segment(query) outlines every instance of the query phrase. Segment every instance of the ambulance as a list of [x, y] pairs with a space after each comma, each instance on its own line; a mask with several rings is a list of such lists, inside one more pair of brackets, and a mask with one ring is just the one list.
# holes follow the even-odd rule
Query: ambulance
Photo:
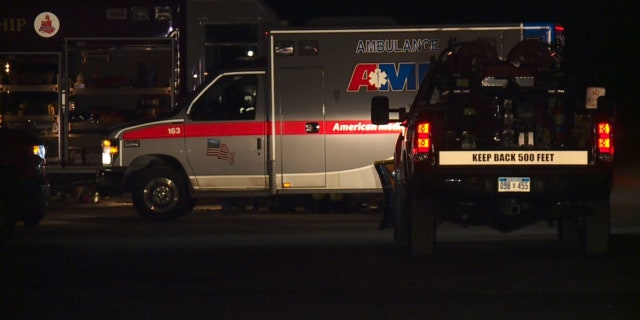
[[529, 24], [511, 24], [357, 28], [273, 28], [267, 34], [267, 55], [255, 65], [212, 74], [201, 86], [164, 116], [151, 121], [128, 124], [112, 131], [102, 142], [102, 168], [98, 171], [97, 180], [101, 194], [130, 193], [135, 208], [142, 217], [153, 220], [170, 220], [190, 212], [200, 198], [249, 196], [273, 197], [290, 194], [382, 194], [382, 187], [373, 161], [393, 158], [393, 149], [402, 127], [400, 123], [372, 124], [370, 116], [370, 100], [381, 94], [390, 97], [398, 106], [409, 106], [431, 65], [432, 57], [440, 56], [450, 41], [486, 40], [496, 47], [499, 55], [506, 55], [511, 47], [523, 39], [536, 38], [560, 48], [564, 40], [561, 28], [549, 23]]

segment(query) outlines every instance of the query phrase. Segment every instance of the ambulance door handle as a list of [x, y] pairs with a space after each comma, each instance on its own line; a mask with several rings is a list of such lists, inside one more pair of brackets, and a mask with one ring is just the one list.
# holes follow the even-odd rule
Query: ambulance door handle
[[320, 126], [318, 122], [309, 122], [305, 124], [305, 132], [308, 133], [319, 133], [320, 127]]
[[262, 138], [257, 138], [257, 146], [256, 144], [257, 150], [261, 150], [262, 148]]

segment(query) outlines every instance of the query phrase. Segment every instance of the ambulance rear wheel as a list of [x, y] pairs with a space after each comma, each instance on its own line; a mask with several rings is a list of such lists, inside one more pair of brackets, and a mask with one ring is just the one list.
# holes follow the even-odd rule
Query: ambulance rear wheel
[[166, 167], [154, 167], [140, 174], [138, 182], [132, 191], [132, 202], [138, 213], [144, 218], [149, 220], [162, 221], [171, 220], [179, 217], [185, 214], [189, 211], [191, 201], [187, 192], [186, 180], [183, 176], [173, 169]]

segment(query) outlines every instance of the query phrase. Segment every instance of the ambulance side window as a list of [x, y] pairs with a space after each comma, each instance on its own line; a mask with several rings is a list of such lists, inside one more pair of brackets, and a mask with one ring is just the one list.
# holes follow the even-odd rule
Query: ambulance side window
[[257, 86], [258, 80], [256, 75], [230, 75], [220, 78], [217, 82], [207, 89], [205, 93], [199, 97], [192, 107], [190, 114], [192, 120], [197, 121], [218, 121], [241, 120], [255, 120], [256, 114], [256, 102]]

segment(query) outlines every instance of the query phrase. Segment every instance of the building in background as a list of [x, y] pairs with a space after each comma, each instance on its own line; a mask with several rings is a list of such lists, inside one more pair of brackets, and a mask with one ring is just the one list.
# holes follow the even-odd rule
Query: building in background
[[146, 0], [117, 0], [105, 2], [78, 1], [46, 2], [28, 0], [17, 3], [2, 2], [0, 6], [0, 111], [3, 126], [28, 128], [45, 139], [50, 172], [75, 168], [74, 172], [82, 171], [90, 172], [101, 163], [100, 139], [110, 128], [134, 121], [153, 119], [169, 112], [181, 98], [200, 84], [209, 73], [258, 60], [263, 53], [266, 39], [265, 33], [269, 27], [282, 24], [280, 18], [260, 0], [223, 1], [219, 0], [184, 0], [168, 1]]

